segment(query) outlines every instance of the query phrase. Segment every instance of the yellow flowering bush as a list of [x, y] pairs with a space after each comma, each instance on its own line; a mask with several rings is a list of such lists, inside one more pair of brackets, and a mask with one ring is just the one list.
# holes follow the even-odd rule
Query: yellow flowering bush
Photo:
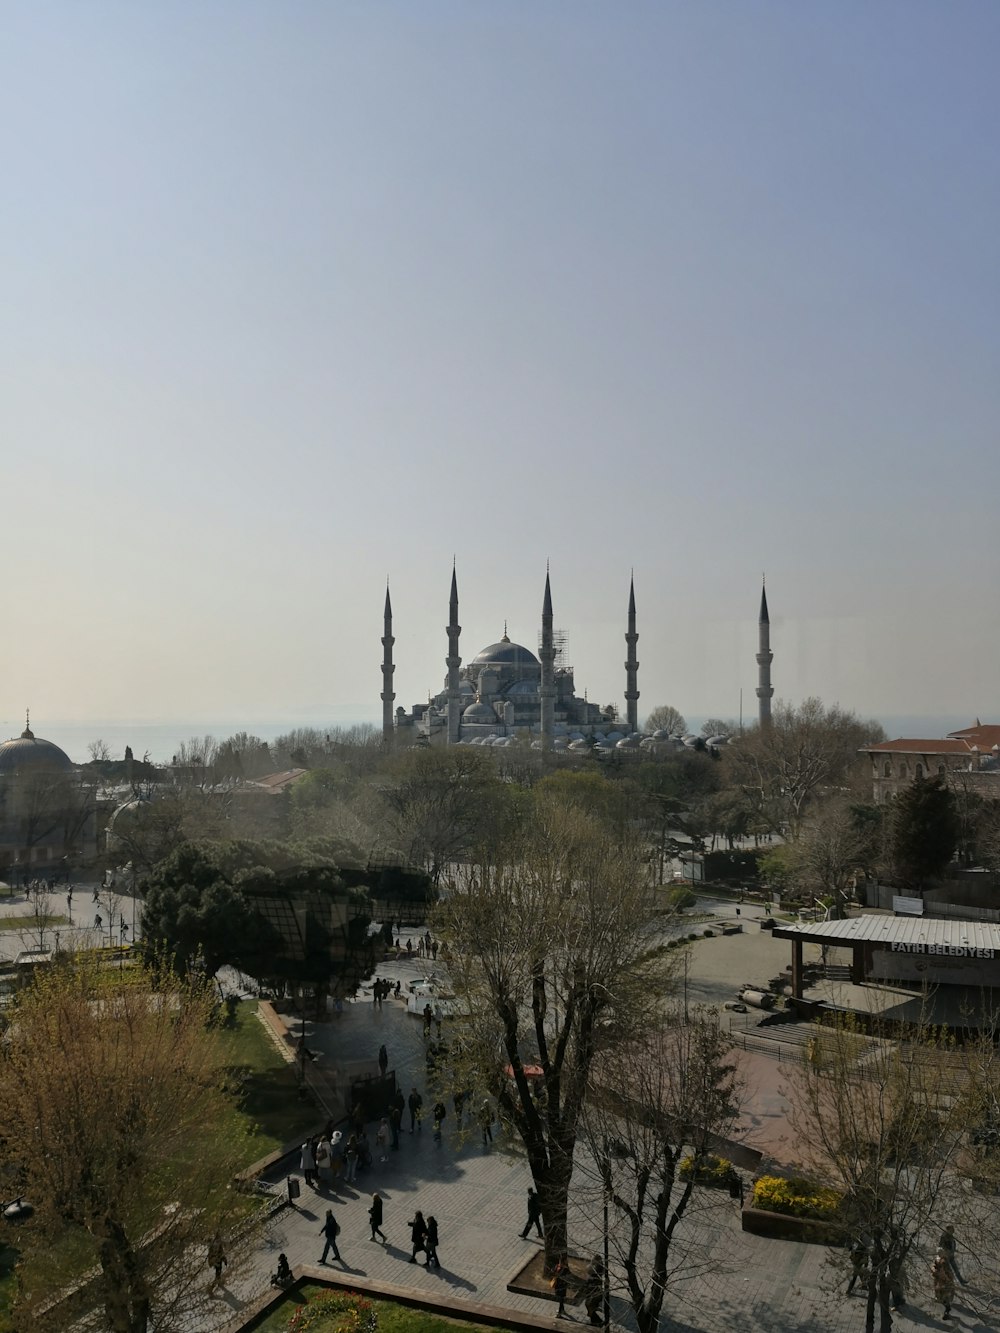
[[818, 1186], [803, 1178], [786, 1179], [774, 1176], [762, 1176], [755, 1182], [751, 1202], [754, 1207], [781, 1214], [824, 1221], [831, 1220], [836, 1216], [843, 1197], [838, 1191]]
[[681, 1160], [680, 1173], [682, 1179], [694, 1179], [697, 1184], [725, 1186], [737, 1177], [732, 1162], [725, 1158], [709, 1154], [690, 1155]]

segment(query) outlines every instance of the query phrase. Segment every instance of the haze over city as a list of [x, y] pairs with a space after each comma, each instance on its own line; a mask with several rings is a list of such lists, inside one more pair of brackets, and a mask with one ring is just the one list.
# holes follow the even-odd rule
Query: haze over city
[[766, 570], [777, 700], [815, 695], [885, 721], [999, 720], [1000, 572], [994, 505], [1000, 479], [1000, 187], [995, 148], [1000, 11], [994, 4], [630, 4], [470, 5], [425, 4], [8, 6], [3, 51], [6, 282], [1, 325], [6, 565], [0, 731], [19, 732], [27, 705], [44, 736], [59, 722], [348, 721], [378, 720], [383, 599], [388, 576], [393, 599], [397, 703], [408, 706], [442, 687], [451, 560], [457, 560], [464, 659], [502, 635], [536, 647], [546, 566], [579, 691], [622, 708], [625, 615], [632, 569], [638, 610], [640, 714], [666, 702], [695, 717], [753, 714], [757, 606]]

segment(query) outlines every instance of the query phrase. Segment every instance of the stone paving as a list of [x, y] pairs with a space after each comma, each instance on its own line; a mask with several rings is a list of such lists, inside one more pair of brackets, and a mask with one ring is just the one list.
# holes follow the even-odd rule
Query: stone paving
[[[450, 1102], [442, 1140], [436, 1143], [427, 1117], [422, 1130], [409, 1135], [407, 1112], [399, 1148], [360, 1179], [356, 1188], [342, 1185], [328, 1194], [303, 1187], [297, 1208], [284, 1208], [273, 1220], [266, 1239], [215, 1299], [212, 1312], [191, 1328], [199, 1333], [220, 1333], [248, 1302], [267, 1288], [279, 1251], [285, 1250], [293, 1267], [316, 1264], [323, 1249], [319, 1233], [326, 1208], [332, 1208], [342, 1228], [339, 1242], [343, 1263], [329, 1263], [330, 1271], [414, 1287], [458, 1301], [487, 1303], [544, 1316], [555, 1309], [542, 1299], [510, 1294], [505, 1287], [539, 1242], [521, 1240], [529, 1175], [525, 1164], [494, 1129], [496, 1143], [484, 1151], [478, 1127], [459, 1135]], [[685, 1225], [677, 1240], [698, 1264], [672, 1277], [660, 1329], [665, 1333], [851, 1333], [864, 1329], [864, 1300], [844, 1297], [845, 1278], [830, 1266], [825, 1248], [756, 1237], [741, 1232], [738, 1207], [714, 1207]], [[403, 1092], [418, 1085], [429, 1111], [421, 1022], [392, 999], [378, 1009], [371, 1002], [370, 989], [327, 1022], [307, 1026], [307, 1045], [332, 1063], [372, 1060], [383, 1041]], [[691, 972], [693, 994], [718, 1003], [725, 989], [757, 977], [775, 959], [774, 942], [751, 924], [747, 934], [696, 944]], [[965, 1267], [971, 1286], [959, 1290], [950, 1325], [942, 1322], [927, 1288], [926, 1261], [913, 1266], [911, 1304], [894, 1318], [900, 1333], [947, 1327], [973, 1333], [1000, 1329], [1000, 1318], [987, 1311], [988, 1296], [980, 1286], [985, 1271], [967, 1254]], [[417, 1207], [439, 1219], [441, 1270], [409, 1264], [408, 1222]], [[574, 1250], [589, 1254], [599, 1242], [595, 1221], [575, 1209], [572, 1232]], [[434, 969], [416, 957], [380, 967], [380, 974], [408, 983]], [[372, 1190], [384, 1196], [386, 1245], [370, 1241], [367, 1212]], [[617, 1294], [612, 1302], [615, 1328], [632, 1330], [635, 1326], [625, 1301]], [[24, 898], [0, 905], [0, 914], [23, 914]], [[568, 1321], [551, 1319], [554, 1327], [570, 1321], [587, 1325], [581, 1306], [575, 1306]], [[12, 941], [0, 932], [0, 951], [13, 957]], [[288, 1171], [277, 1171], [272, 1179], [283, 1184]]]

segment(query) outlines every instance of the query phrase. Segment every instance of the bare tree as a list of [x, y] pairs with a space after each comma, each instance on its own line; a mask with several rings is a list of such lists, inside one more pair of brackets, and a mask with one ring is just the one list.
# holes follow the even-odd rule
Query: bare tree
[[876, 852], [878, 832], [871, 824], [861, 819], [855, 809], [845, 800], [835, 797], [813, 806], [803, 824], [798, 841], [790, 850], [790, 872], [800, 885], [816, 894], [832, 898], [838, 916], [843, 916], [856, 875], [871, 865]]
[[87, 749], [92, 762], [99, 763], [109, 761], [112, 757], [109, 745], [102, 739], [98, 738], [88, 743]]
[[648, 1025], [668, 983], [664, 957], [651, 949], [652, 901], [640, 844], [618, 837], [593, 817], [544, 796], [499, 849], [480, 854], [448, 891], [440, 923], [451, 954], [450, 971], [461, 1009], [454, 1021], [459, 1058], [454, 1078], [495, 1096], [502, 1118], [521, 1142], [540, 1198], [545, 1222], [546, 1262], [551, 1265], [566, 1255], [568, 1193], [580, 1120], [595, 1056], [606, 1040], [622, 1041]]
[[[732, 1204], [727, 1194], [697, 1186], [698, 1164], [719, 1151], [720, 1139], [732, 1129], [746, 1090], [731, 1055], [731, 1044], [712, 1013], [696, 1009], [687, 1020], [676, 1008], [666, 1015], [664, 1026], [603, 1052], [592, 1074], [592, 1092], [582, 1117], [593, 1189], [587, 1193], [593, 1207], [602, 1197], [612, 1205], [615, 1219], [609, 1230], [613, 1266], [621, 1272], [640, 1333], [656, 1333], [671, 1278], [707, 1267], [696, 1245], [684, 1242], [684, 1223], [696, 1217], [703, 1221]], [[683, 1172], [684, 1158], [691, 1158], [692, 1169]]]
[[660, 730], [666, 731], [673, 735], [685, 734], [687, 726], [684, 716], [679, 710], [670, 705], [661, 705], [654, 708], [645, 720], [644, 729], [649, 732]]
[[734, 783], [744, 791], [750, 804], [773, 828], [785, 829], [793, 839], [797, 837], [808, 807], [821, 795], [846, 784], [857, 765], [860, 746], [885, 737], [878, 722], [864, 721], [838, 705], [826, 706], [817, 698], [808, 698], [797, 708], [782, 702], [774, 709], [770, 726], [749, 730], [736, 744], [726, 748], [726, 764]]
[[873, 1019], [874, 1036], [862, 1032], [854, 1018], [845, 1015], [834, 1027], [818, 1027], [806, 1059], [790, 1076], [791, 1126], [796, 1130], [803, 1163], [817, 1181], [843, 1192], [842, 1220], [847, 1232], [868, 1251], [866, 1330], [873, 1333], [877, 1317], [881, 1333], [891, 1330], [893, 1299], [907, 1261], [932, 1244], [944, 1217], [979, 1230], [970, 1193], [963, 1189], [959, 1171], [966, 1149], [970, 1102], [960, 1093], [964, 1080], [961, 1062], [946, 1034], [921, 1018], [901, 1037]]

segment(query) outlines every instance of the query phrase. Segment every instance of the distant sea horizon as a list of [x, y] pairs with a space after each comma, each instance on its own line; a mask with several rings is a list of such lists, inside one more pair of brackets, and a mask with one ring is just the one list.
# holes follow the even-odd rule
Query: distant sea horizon
[[[332, 710], [335, 716], [258, 720], [156, 721], [150, 720], [40, 721], [31, 728], [36, 735], [60, 746], [75, 764], [89, 760], [88, 744], [99, 739], [107, 744], [112, 758], [121, 759], [128, 745], [138, 760], [147, 754], [152, 763], [168, 764], [182, 742], [210, 735], [220, 742], [242, 730], [269, 743], [298, 728], [310, 728], [322, 731], [344, 729], [363, 724], [380, 726], [381, 718], [371, 715], [363, 716], [360, 709], [349, 712], [349, 706]], [[973, 725], [976, 716], [909, 716], [881, 717], [881, 722], [890, 738], [942, 738], [950, 732]], [[23, 725], [9, 719], [0, 724], [0, 739], [20, 735]], [[691, 714], [687, 719], [690, 731], [699, 732], [705, 718]]]

